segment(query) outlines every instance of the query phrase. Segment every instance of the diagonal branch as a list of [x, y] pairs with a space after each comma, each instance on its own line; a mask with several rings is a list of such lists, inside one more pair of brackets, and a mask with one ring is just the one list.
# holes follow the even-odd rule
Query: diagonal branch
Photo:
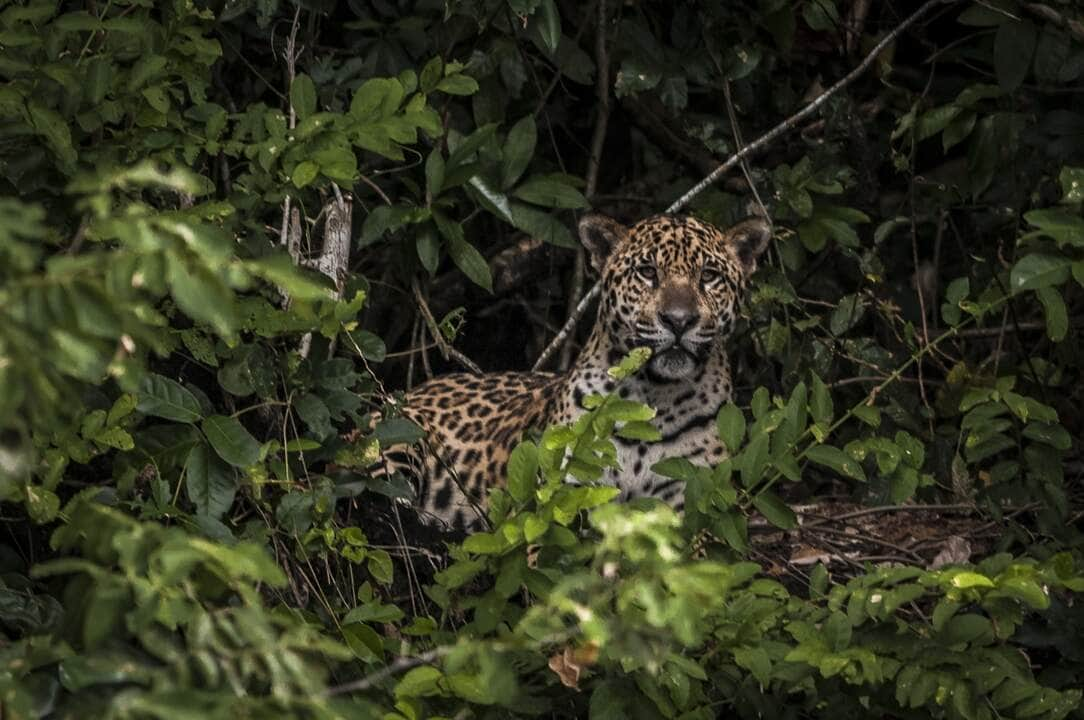
[[[790, 116], [750, 143], [741, 148], [666, 209], [665, 213], [675, 213], [685, 207], [692, 199], [749, 156], [759, 151], [790, 130], [814, 113], [831, 97], [852, 83], [872, 65], [878, 56], [908, 28], [936, 7], [953, 4], [961, 0], [928, 0], [877, 43], [855, 68], [798, 112]], [[534, 367], [539, 368], [568, 338], [586, 307], [588, 300], [600, 293], [600, 283], [596, 282], [589, 292], [584, 295], [576, 309], [569, 317], [561, 331], [544, 351]]]

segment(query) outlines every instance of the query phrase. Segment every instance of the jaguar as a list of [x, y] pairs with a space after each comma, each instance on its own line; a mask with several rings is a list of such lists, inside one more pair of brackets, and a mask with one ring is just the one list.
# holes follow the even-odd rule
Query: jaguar
[[[767, 221], [753, 217], [723, 231], [692, 216], [656, 215], [627, 226], [602, 214], [588, 214], [578, 222], [579, 237], [602, 284], [597, 317], [588, 340], [567, 372], [501, 372], [478, 375], [456, 373], [434, 378], [405, 394], [402, 413], [427, 431], [427, 440], [407, 450], [406, 471], [415, 478], [419, 510], [456, 529], [473, 529], [481, 525], [488, 488], [502, 485], [510, 452], [530, 429], [572, 423], [584, 410], [581, 403], [587, 395], [613, 393], [655, 407], [660, 441], [646, 442], [615, 438], [620, 468], [609, 470], [601, 482], [619, 487], [621, 500], [653, 495], [681, 509], [684, 484], [652, 472], [652, 466], [666, 456], [716, 462], [726, 453], [713, 427], [718, 408], [732, 398], [732, 382], [726, 342], [735, 325], [740, 297], [772, 235]], [[652, 355], [640, 372], [618, 385], [606, 371], [634, 348], [649, 347]]]

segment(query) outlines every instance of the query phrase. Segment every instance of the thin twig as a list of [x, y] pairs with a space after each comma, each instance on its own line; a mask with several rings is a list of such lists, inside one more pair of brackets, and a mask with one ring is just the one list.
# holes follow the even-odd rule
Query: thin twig
[[433, 339], [445, 360], [452, 359], [476, 374], [483, 374], [481, 368], [466, 356], [447, 343], [435, 320], [421, 291], [416, 278], [411, 281], [413, 295]]
[[879, 55], [908, 28], [936, 6], [958, 2], [960, 0], [929, 0], [884, 37], [864, 58], [853, 70], [812, 101], [800, 111], [789, 117], [755, 140], [739, 150], [670, 206], [666, 212], [671, 213], [677, 212], [696, 196], [749, 155], [761, 149], [814, 113], [830, 98], [855, 80], [871, 66]]
[[531, 369], [536, 371], [544, 367], [547, 362], [557, 349], [561, 347], [575, 328], [578, 321], [589, 305], [601, 293], [601, 282], [596, 282], [588, 292], [580, 299], [579, 303], [570, 315], [559, 332], [545, 349]]
[[[591, 202], [596, 194], [603, 146], [606, 136], [610, 111], [609, 84], [609, 63], [606, 39], [607, 5], [605, 0], [597, 0], [595, 49], [597, 113], [591, 141], [586, 177], [585, 196]], [[574, 312], [582, 298], [586, 269], [586, 252], [581, 246], [576, 253], [568, 300], [569, 313]], [[562, 354], [558, 367], [563, 372], [569, 368], [573, 344], [565, 343], [562, 348]]]
[[[300, 2], [296, 7], [291, 29], [284, 52], [287, 69], [287, 87], [286, 100], [288, 108], [288, 128], [293, 131], [296, 127], [296, 112], [290, 99], [290, 91], [296, 76], [296, 38], [299, 27], [299, 16], [301, 7]], [[283, 210], [279, 244], [285, 247], [288, 243], [291, 197], [287, 194], [283, 202]]]
[[[937, 6], [959, 2], [961, 0], [929, 0], [884, 37], [853, 70], [812, 101], [802, 110], [787, 118], [747, 145], [741, 148], [666, 209], [666, 213], [675, 213], [682, 209], [695, 197], [748, 156], [762, 149], [818, 110], [828, 99], [853, 82], [874, 63], [877, 57], [909, 27]], [[533, 368], [539, 369], [566, 340], [573, 330], [583, 311], [571, 314], [560, 332], [546, 348]], [[602, 287], [597, 281], [594, 286], [585, 294], [576, 310], [586, 309], [587, 301], [598, 295]]]

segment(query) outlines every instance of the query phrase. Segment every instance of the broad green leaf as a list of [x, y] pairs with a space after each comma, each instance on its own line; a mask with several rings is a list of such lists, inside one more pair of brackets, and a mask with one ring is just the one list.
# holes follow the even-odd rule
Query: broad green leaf
[[394, 444], [403, 443], [413, 443], [425, 437], [426, 433], [424, 429], [405, 417], [383, 418], [374, 428], [373, 435], [379, 440], [382, 447], [387, 447]]
[[812, 386], [809, 410], [813, 421], [826, 429], [832, 422], [834, 415], [834, 407], [830, 392], [825, 384], [816, 373], [812, 373]]
[[350, 115], [358, 120], [371, 121], [391, 116], [398, 110], [405, 94], [405, 90], [399, 80], [392, 78], [371, 78], [363, 83], [355, 92], [351, 101], [350, 110]]
[[975, 587], [987, 587], [991, 588], [995, 586], [994, 582], [989, 578], [983, 574], [971, 571], [965, 571], [954, 575], [951, 582], [954, 587], [963, 589]]
[[534, 155], [537, 140], [537, 130], [534, 116], [529, 114], [516, 123], [510, 130], [502, 151], [501, 176], [501, 188], [507, 191], [519, 180]]
[[422, 265], [430, 275], [435, 274], [439, 266], [440, 260], [440, 244], [436, 233], [431, 224], [419, 230], [415, 242], [417, 255]]
[[742, 410], [732, 403], [728, 403], [719, 408], [716, 420], [716, 426], [718, 435], [731, 455], [737, 453], [745, 436], [746, 430], [746, 420]]
[[237, 326], [236, 305], [233, 295], [218, 276], [211, 274], [203, 264], [191, 263], [171, 253], [168, 258], [168, 280], [173, 297], [182, 310], [193, 319], [205, 322], [213, 328], [218, 334], [226, 336], [232, 334]]
[[507, 196], [495, 190], [486, 179], [479, 175], [474, 175], [468, 182], [469, 188], [473, 190], [476, 198], [485, 208], [509, 224], [515, 224], [511, 205]]
[[145, 376], [139, 385], [137, 409], [142, 413], [184, 423], [194, 423], [202, 417], [199, 402], [193, 394], [174, 380], [153, 373]]
[[207, 439], [218, 455], [229, 464], [238, 467], [247, 467], [256, 463], [260, 456], [260, 444], [236, 418], [222, 415], [213, 415], [203, 420], [201, 427]]
[[517, 187], [514, 192], [514, 196], [527, 202], [547, 207], [579, 209], [588, 207], [587, 200], [577, 189], [557, 178], [561, 176], [533, 176]]
[[319, 174], [320, 168], [316, 163], [310, 160], [306, 160], [299, 163], [294, 169], [291, 175], [291, 182], [298, 188], [303, 188], [310, 184]]
[[1037, 42], [1038, 32], [1036, 26], [1028, 20], [1007, 20], [999, 25], [995, 37], [993, 55], [995, 71], [999, 85], [1004, 92], [1009, 93], [1014, 91], [1023, 83], [1031, 66]]
[[446, 218], [440, 213], [434, 212], [434, 218], [441, 233], [447, 242], [449, 255], [458, 268], [473, 282], [492, 293], [492, 279], [489, 266], [485, 259], [478, 250], [464, 239], [461, 225]]
[[534, 493], [538, 483], [537, 477], [539, 462], [537, 446], [528, 441], [523, 441], [514, 448], [509, 457], [507, 473], [508, 477], [508, 493], [519, 503], [525, 503]]
[[845, 476], [862, 482], [866, 482], [866, 476], [861, 466], [852, 458], [840, 449], [830, 445], [818, 444], [808, 449], [805, 454], [806, 459], [831, 469]]
[[331, 423], [331, 414], [325, 402], [319, 397], [312, 393], [306, 393], [297, 398], [294, 403], [293, 407], [310, 432], [314, 433], [319, 439], [324, 439], [333, 434], [334, 428]]
[[555, 0], [541, 0], [536, 10], [535, 16], [538, 22], [539, 34], [546, 48], [553, 54], [557, 51], [561, 37], [561, 18]]
[[306, 73], [296, 75], [290, 87], [290, 102], [299, 119], [304, 119], [314, 114], [317, 108], [317, 98], [314, 84], [312, 80]]
[[699, 471], [697, 467], [686, 458], [678, 457], [674, 457], [664, 459], [652, 465], [651, 470], [663, 476], [684, 481], [690, 481], [696, 479], [699, 475]]
[[397, 698], [422, 697], [441, 693], [439, 682], [445, 675], [437, 668], [423, 665], [408, 671], [396, 685], [394, 693]]
[[472, 95], [478, 91], [479, 87], [477, 81], [471, 77], [461, 73], [456, 73], [445, 77], [438, 83], [435, 89], [442, 92], [452, 95], [463, 96]]
[[574, 249], [580, 247], [566, 225], [551, 214], [520, 202], [512, 202], [510, 205], [514, 226], [533, 237], [556, 246]]
[[1077, 215], [1058, 208], [1045, 208], [1025, 213], [1024, 217], [1027, 222], [1037, 228], [1040, 233], [1054, 239], [1060, 247], [1070, 246], [1077, 247], [1084, 247], [1084, 219]]
[[1051, 287], [1041, 287], [1035, 291], [1044, 309], [1047, 335], [1053, 342], [1060, 342], [1065, 339], [1069, 326], [1068, 311], [1064, 299], [1059, 291]]
[[792, 529], [797, 527], [797, 518], [793, 511], [776, 495], [770, 491], [762, 491], [753, 498], [753, 504], [764, 516], [772, 524], [782, 529]]
[[439, 147], [435, 147], [430, 153], [425, 163], [426, 193], [429, 198], [434, 199], [438, 196], [443, 188], [445, 169], [445, 163]]
[[762, 479], [768, 464], [770, 448], [770, 437], [767, 433], [758, 434], [754, 435], [742, 453], [740, 467], [743, 486], [747, 488], [751, 487]]
[[1035, 289], [1060, 285], [1067, 281], [1070, 275], [1070, 260], [1063, 256], [1036, 252], [1027, 255], [1020, 259], [1012, 269], [1010, 276], [1011, 289], [1017, 292], [1022, 290]]
[[197, 514], [220, 519], [232, 505], [237, 487], [236, 474], [234, 469], [220, 460], [205, 443], [201, 442], [192, 448], [186, 460], [185, 473], [185, 486], [189, 500], [195, 505]]

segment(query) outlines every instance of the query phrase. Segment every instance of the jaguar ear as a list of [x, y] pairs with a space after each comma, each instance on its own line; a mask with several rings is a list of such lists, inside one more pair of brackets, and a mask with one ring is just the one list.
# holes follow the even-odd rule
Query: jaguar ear
[[590, 260], [592, 265], [598, 273], [602, 274], [607, 259], [611, 252], [629, 233], [629, 229], [616, 221], [604, 215], [591, 213], [584, 216], [578, 223], [578, 230], [581, 242], [590, 255]]
[[754, 272], [757, 266], [757, 259], [767, 248], [772, 237], [771, 227], [766, 220], [758, 217], [745, 220], [729, 229], [726, 234], [729, 243], [735, 247], [746, 274]]

